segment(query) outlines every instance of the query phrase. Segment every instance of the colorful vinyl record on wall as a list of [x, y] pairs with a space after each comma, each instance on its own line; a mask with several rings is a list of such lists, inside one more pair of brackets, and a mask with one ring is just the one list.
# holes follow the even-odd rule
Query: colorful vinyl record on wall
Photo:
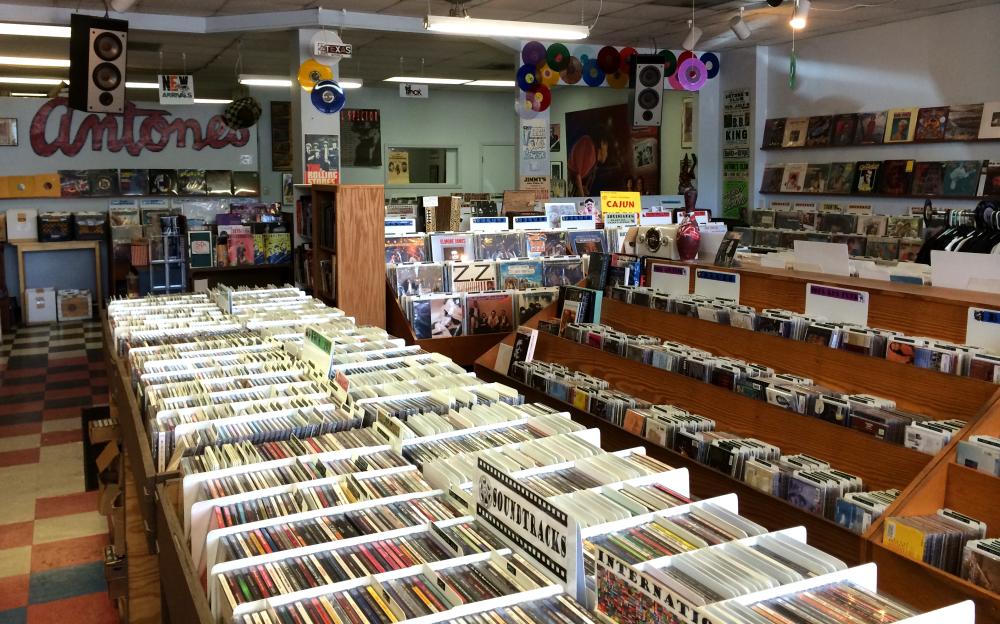
[[586, 84], [591, 87], [597, 87], [604, 83], [605, 79], [605, 72], [599, 67], [596, 59], [589, 59], [583, 63], [583, 79]]
[[346, 95], [343, 88], [336, 82], [331, 80], [325, 80], [316, 83], [311, 94], [311, 100], [314, 106], [321, 112], [328, 114], [333, 114], [338, 112], [346, 105]]
[[516, 83], [519, 89], [523, 91], [529, 91], [534, 89], [540, 83], [538, 71], [535, 65], [525, 64], [518, 70], [516, 78]]
[[566, 68], [561, 71], [560, 76], [563, 82], [570, 85], [575, 84], [581, 80], [583, 73], [583, 67], [580, 59], [574, 57], [570, 57]]
[[706, 66], [707, 72], [707, 79], [714, 79], [718, 74], [720, 70], [720, 65], [718, 56], [712, 52], [703, 53], [700, 58], [701, 62]]
[[561, 72], [568, 67], [569, 61], [571, 57], [569, 51], [565, 45], [561, 43], [553, 43], [548, 48], [546, 57], [547, 65], [557, 72]]
[[297, 75], [297, 79], [301, 87], [306, 90], [312, 90], [318, 82], [333, 79], [333, 71], [331, 67], [325, 65], [314, 59], [309, 59], [301, 64]]
[[546, 49], [544, 45], [537, 41], [531, 41], [526, 43], [522, 49], [521, 56], [522, 60], [525, 65], [536, 66], [546, 58]]
[[619, 52], [613, 46], [605, 46], [598, 51], [597, 61], [597, 65], [605, 74], [612, 73], [618, 69], [621, 59]]
[[629, 81], [629, 75], [628, 71], [622, 71], [620, 69], [606, 75], [606, 80], [609, 86], [616, 89], [619, 89], [628, 87]]
[[620, 62], [618, 71], [627, 75], [631, 72], [631, 57], [637, 54], [637, 49], [630, 47], [625, 47], [619, 52]]
[[678, 67], [686, 60], [692, 58], [696, 58], [693, 52], [685, 50], [678, 55], [677, 58]]
[[668, 77], [674, 75], [678, 63], [676, 55], [672, 51], [664, 49], [658, 52], [659, 56], [663, 57], [664, 61], [664, 75]]
[[560, 73], [546, 63], [541, 63], [536, 70], [541, 84], [551, 87], [557, 85], [560, 80]]
[[539, 85], [537, 89], [528, 93], [527, 97], [531, 105], [531, 109], [536, 112], [542, 112], [548, 109], [551, 103], [551, 91], [546, 85]]
[[703, 87], [707, 79], [707, 68], [699, 59], [693, 58], [689, 58], [680, 63], [677, 72], [677, 79], [683, 89], [690, 91], [696, 91]]

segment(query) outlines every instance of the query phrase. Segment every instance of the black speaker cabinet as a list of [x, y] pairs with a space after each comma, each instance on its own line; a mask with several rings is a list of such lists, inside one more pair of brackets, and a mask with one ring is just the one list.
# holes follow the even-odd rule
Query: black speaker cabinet
[[633, 126], [660, 126], [662, 117], [664, 78], [665, 70], [663, 57], [655, 55], [634, 55], [634, 69], [631, 81], [634, 87], [634, 92], [632, 105], [633, 121]]
[[88, 112], [122, 113], [125, 105], [126, 62], [128, 21], [73, 14], [71, 18], [69, 103], [72, 108]]

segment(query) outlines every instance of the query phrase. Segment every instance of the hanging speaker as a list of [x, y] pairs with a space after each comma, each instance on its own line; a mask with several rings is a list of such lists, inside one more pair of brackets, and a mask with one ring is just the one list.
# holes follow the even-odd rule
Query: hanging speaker
[[69, 105], [75, 109], [88, 112], [122, 113], [126, 102], [125, 86], [128, 25], [128, 21], [72, 14], [71, 20]]
[[634, 94], [632, 105], [633, 117], [633, 126], [640, 127], [661, 126], [664, 80], [664, 58], [658, 55], [635, 55], [633, 76]]

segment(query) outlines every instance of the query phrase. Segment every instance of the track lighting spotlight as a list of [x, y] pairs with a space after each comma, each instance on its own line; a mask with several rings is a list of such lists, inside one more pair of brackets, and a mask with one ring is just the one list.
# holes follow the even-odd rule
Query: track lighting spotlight
[[792, 28], [796, 30], [801, 30], [805, 28], [807, 23], [807, 18], [811, 4], [810, 0], [797, 0], [794, 8], [792, 17], [789, 23]]
[[682, 48], [688, 51], [693, 51], [695, 48], [703, 33], [702, 29], [699, 28], [693, 24], [693, 21], [689, 21], [689, 31], [682, 44]]
[[730, 28], [739, 40], [745, 40], [749, 38], [751, 34], [751, 30], [743, 18], [744, 10], [741, 6], [739, 15], [732, 18], [729, 23]]

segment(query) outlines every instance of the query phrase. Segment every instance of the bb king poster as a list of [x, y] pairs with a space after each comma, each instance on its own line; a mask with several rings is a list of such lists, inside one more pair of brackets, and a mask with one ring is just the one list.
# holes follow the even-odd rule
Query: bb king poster
[[306, 134], [305, 139], [305, 184], [339, 184], [340, 179], [338, 139], [337, 135], [320, 135]]
[[568, 193], [572, 196], [584, 197], [598, 195], [603, 191], [630, 191], [642, 194], [660, 194], [659, 127], [633, 127], [627, 104], [612, 106], [566, 113], [565, 141], [567, 147]]

